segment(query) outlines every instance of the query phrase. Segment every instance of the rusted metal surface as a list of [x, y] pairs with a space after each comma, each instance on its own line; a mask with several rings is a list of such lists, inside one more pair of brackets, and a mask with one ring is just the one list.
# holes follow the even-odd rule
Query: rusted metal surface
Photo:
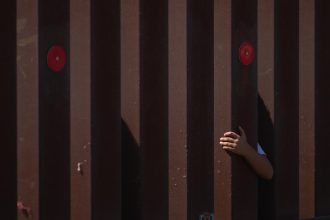
[[330, 213], [330, 176], [329, 161], [330, 148], [328, 147], [329, 143], [330, 121], [330, 116], [329, 114], [330, 110], [329, 97], [330, 93], [329, 80], [330, 80], [328, 68], [329, 68], [330, 46], [330, 40], [329, 42], [330, 35], [329, 26], [330, 16], [329, 12], [330, 8], [330, 1], [320, 0], [315, 2], [315, 74], [315, 141], [316, 139], [315, 148], [315, 212], [316, 216], [328, 216]]
[[4, 6], [1, 6], [0, 13], [1, 36], [0, 37], [1, 43], [0, 50], [1, 48], [0, 61], [0, 104], [1, 102], [0, 116], [1, 126], [0, 124], [1, 140], [1, 149], [0, 170], [1, 174], [0, 181], [1, 181], [0, 188], [0, 202], [1, 218], [6, 219], [16, 219], [16, 199], [17, 195], [16, 191], [17, 169], [16, 161], [17, 157], [17, 147], [16, 149], [17, 142], [16, 138], [17, 134], [16, 130], [17, 126], [16, 112], [17, 108], [16, 101], [16, 52], [16, 1], [9, 0], [2, 2]]
[[298, 219], [299, 211], [299, 118], [299, 28], [299, 0], [290, 1], [280, 0], [275, 2], [275, 76], [274, 80], [275, 84], [275, 98], [274, 133], [275, 131], [274, 169], [275, 173], [274, 178], [276, 204], [275, 202], [276, 215], [276, 219]]
[[311, 0], [300, 0], [299, 3], [299, 144], [300, 148], [299, 150], [300, 154], [299, 159], [300, 163], [299, 182], [300, 195], [299, 204], [299, 216], [302, 219], [315, 217], [315, 183], [314, 185], [315, 177], [315, 127], [315, 84], [315, 56], [314, 43], [315, 45], [314, 30], [315, 27], [314, 22], [314, 9], [315, 1]]
[[39, 12], [38, 17], [39, 37], [38, 46], [39, 82], [39, 164], [39, 177], [40, 183], [39, 188], [40, 198], [39, 207], [40, 219], [55, 220], [55, 219], [70, 220], [70, 90], [69, 86], [70, 82], [69, 60], [67, 60], [67, 65], [59, 72], [54, 72], [47, 66], [47, 55], [49, 48], [56, 44], [64, 48], [65, 52], [69, 54], [69, 2], [64, 0], [58, 1], [39, 1], [38, 8]]
[[188, 70], [187, 81], [188, 86], [187, 115], [188, 153], [187, 157], [188, 167], [188, 219], [198, 219], [202, 213], [213, 213], [213, 118], [213, 26], [213, 1], [209, 0], [205, 1], [201, 1], [187, 0], [187, 18], [188, 30], [187, 66]]
[[231, 71], [231, 0], [216, 0], [214, 3], [214, 138], [214, 208], [215, 219], [232, 220], [232, 198], [231, 194], [232, 186], [232, 168], [230, 155], [223, 150], [219, 144], [219, 138], [226, 132], [231, 129], [231, 108], [231, 93], [232, 89], [231, 84], [232, 80]]
[[140, 77], [139, 64], [140, 60], [139, 55], [139, 32], [140, 28], [139, 13], [139, 1], [135, 0], [123, 0], [121, 3], [121, 104], [122, 126], [122, 206], [122, 219], [141, 219], [140, 186], [141, 188], [140, 155], [140, 84]]
[[[258, 73], [258, 96], [259, 94], [258, 103], [258, 141], [267, 154], [267, 156], [273, 165], [274, 149], [274, 93], [274, 0], [264, 0], [262, 1], [258, 1]], [[274, 181], [266, 181], [259, 179], [258, 202], [258, 211], [260, 219], [275, 219], [275, 200]]]
[[142, 172], [142, 219], [145, 220], [157, 219], [162, 220], [168, 219], [168, 122], [168, 0], [162, 0], [156, 1], [150, 0], [140, 0], [140, 19], [141, 23], [140, 28], [140, 56], [141, 86], [140, 90], [141, 98], [141, 130]]
[[91, 63], [91, 69], [92, 73], [91, 82], [91, 123], [92, 127], [91, 131], [92, 171], [92, 214], [93, 218], [102, 220], [109, 219], [121, 219], [121, 208], [121, 145], [120, 92], [120, 0], [96, 0], [90, 2], [91, 6], [91, 52], [92, 56]]
[[273, 0], [262, 0], [258, 2], [258, 92], [268, 109], [272, 120], [274, 119], [274, 4]]
[[21, 210], [18, 210], [17, 217], [20, 220], [26, 219], [39, 220], [39, 170], [38, 166], [39, 162], [38, 157], [39, 148], [38, 111], [38, 24], [37, 1], [31, 1], [17, 0], [17, 21], [16, 25], [17, 29], [17, 201], [30, 208], [30, 213], [25, 213]]
[[[251, 0], [209, 0], [205, 1], [185, 0], [107, 0], [35, 1], [17, 0], [6, 2], [1, 9], [2, 51], [0, 62], [0, 92], [3, 142], [1, 166], [0, 202], [1, 218], [12, 219], [56, 220], [83, 219], [187, 220], [214, 213], [215, 219], [231, 220], [250, 219], [285, 220], [313, 218], [329, 215], [330, 191], [328, 134], [330, 130], [329, 77], [327, 70], [330, 47], [329, 17], [330, 3], [325, 0]], [[259, 180], [241, 157], [225, 153], [218, 144], [219, 137], [226, 131], [239, 127], [243, 127], [252, 146], [259, 142], [273, 165], [275, 173], [272, 181]], [[52, 70], [47, 65], [47, 53], [54, 44], [61, 46], [66, 54], [64, 65]], [[53, 61], [57, 64], [57, 55]]]
[[[258, 47], [257, 42], [257, 1], [239, 1], [233, 0], [232, 4], [232, 89], [232, 129], [239, 133], [238, 126], [243, 128], [247, 136], [247, 140], [252, 147], [256, 147], [257, 141], [257, 62], [256, 60], [248, 65], [239, 62], [239, 49], [243, 42], [249, 42], [256, 52]], [[232, 217], [234, 220], [247, 219], [257, 219], [257, 178], [255, 174], [243, 159], [236, 155], [232, 155]]]
[[91, 214], [91, 133], [90, 90], [91, 67], [90, 54], [90, 2], [87, 0], [71, 0], [70, 3], [70, 85], [70, 107], [71, 115], [70, 113], [71, 163], [70, 171], [71, 173], [71, 219], [76, 220], [91, 220]]
[[121, 3], [121, 101], [121, 105], [122, 119], [126, 122], [134, 137], [134, 138], [138, 144], [140, 141], [140, 117], [140, 81], [139, 60], [140, 62], [139, 53], [139, 29], [140, 25], [139, 18], [139, 1], [133, 0], [122, 0]]
[[187, 3], [186, 0], [169, 0], [169, 74], [169, 120], [169, 166], [168, 170], [169, 176], [169, 220], [187, 220], [187, 121], [186, 117], [187, 109], [187, 54], [187, 33], [186, 29], [187, 25], [186, 10]]

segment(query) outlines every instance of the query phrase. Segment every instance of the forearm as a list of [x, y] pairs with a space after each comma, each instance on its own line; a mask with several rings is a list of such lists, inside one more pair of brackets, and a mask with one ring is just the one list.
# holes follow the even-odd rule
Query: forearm
[[272, 179], [273, 173], [273, 169], [268, 159], [265, 155], [261, 155], [257, 153], [257, 151], [250, 146], [246, 148], [248, 149], [243, 156], [248, 163], [257, 174], [261, 177], [268, 180]]
[[273, 174], [273, 169], [267, 157], [259, 154], [256, 150], [249, 145], [246, 139], [246, 136], [243, 130], [243, 129], [240, 128], [242, 134], [241, 136], [231, 131], [224, 133], [224, 136], [220, 138], [219, 144], [221, 145], [224, 150], [237, 154], [243, 157], [256, 173], [256, 174], [265, 179], [271, 180], [270, 179], [272, 178]]

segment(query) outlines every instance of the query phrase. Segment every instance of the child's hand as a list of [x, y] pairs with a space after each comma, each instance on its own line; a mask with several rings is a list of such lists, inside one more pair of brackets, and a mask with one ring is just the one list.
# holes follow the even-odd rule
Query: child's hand
[[225, 133], [223, 137], [221, 137], [219, 143], [222, 147], [225, 150], [239, 155], [243, 157], [257, 174], [261, 177], [268, 180], [272, 179], [273, 173], [273, 169], [271, 164], [268, 159], [265, 155], [259, 155], [256, 150], [255, 150], [248, 144], [244, 130], [240, 127], [239, 127], [241, 134], [241, 136], [231, 131]]
[[223, 149], [245, 157], [250, 149], [251, 148], [247, 142], [246, 137], [244, 130], [240, 127], [239, 128], [241, 132], [241, 136], [236, 133], [231, 131], [224, 133], [224, 136], [220, 138], [219, 144], [221, 145]]

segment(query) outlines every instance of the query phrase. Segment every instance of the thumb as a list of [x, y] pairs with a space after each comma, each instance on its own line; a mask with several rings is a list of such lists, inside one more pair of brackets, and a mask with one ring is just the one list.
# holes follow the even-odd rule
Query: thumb
[[239, 128], [241, 135], [242, 138], [245, 138], [246, 136], [245, 132], [241, 126], [239, 126]]

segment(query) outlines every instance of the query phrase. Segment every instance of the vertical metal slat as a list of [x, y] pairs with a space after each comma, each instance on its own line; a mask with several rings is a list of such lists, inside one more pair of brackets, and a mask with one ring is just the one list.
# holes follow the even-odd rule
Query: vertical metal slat
[[315, 42], [314, 33], [315, 29], [314, 20], [315, 1], [309, 0], [300, 0], [299, 3], [300, 7], [299, 14], [299, 73], [299, 139], [300, 153], [299, 160], [300, 164], [299, 171], [299, 187], [300, 191], [299, 196], [299, 217], [302, 219], [315, 217], [315, 138], [315, 77], [315, 67], [314, 63], [315, 53], [314, 46]]
[[187, 4], [186, 0], [169, 0], [169, 75], [169, 219], [174, 220], [178, 219], [187, 220], [187, 66], [187, 32], [186, 9]]
[[70, 84], [71, 92], [70, 101], [71, 99], [70, 108], [71, 112], [70, 116], [71, 154], [71, 219], [87, 220], [91, 220], [91, 145], [91, 127], [90, 98], [90, 80], [91, 76], [90, 53], [90, 0], [71, 0], [70, 3], [70, 62], [70, 69], [71, 77]]
[[39, 220], [39, 170], [38, 166], [39, 162], [38, 157], [39, 148], [38, 129], [38, 24], [37, 1], [27, 1], [18, 0], [17, 3], [17, 86], [17, 195], [17, 201], [21, 203], [23, 209], [18, 210], [18, 219], [22, 220], [27, 218], [35, 220]]
[[232, 115], [231, 110], [231, 90], [232, 92], [231, 83], [232, 82], [231, 75], [231, 0], [216, 0], [214, 3], [214, 211], [215, 219], [232, 220], [232, 198], [231, 194], [232, 186], [232, 173], [231, 158], [219, 145], [219, 139], [226, 131], [231, 130], [231, 119]]
[[141, 198], [140, 194], [141, 180], [141, 172], [140, 168], [141, 163], [140, 158], [141, 154], [140, 141], [140, 71], [140, 56], [139, 33], [140, 29], [139, 10], [140, 1], [136, 0], [123, 0], [121, 3], [121, 92], [122, 142], [122, 216], [123, 219], [141, 219]]

